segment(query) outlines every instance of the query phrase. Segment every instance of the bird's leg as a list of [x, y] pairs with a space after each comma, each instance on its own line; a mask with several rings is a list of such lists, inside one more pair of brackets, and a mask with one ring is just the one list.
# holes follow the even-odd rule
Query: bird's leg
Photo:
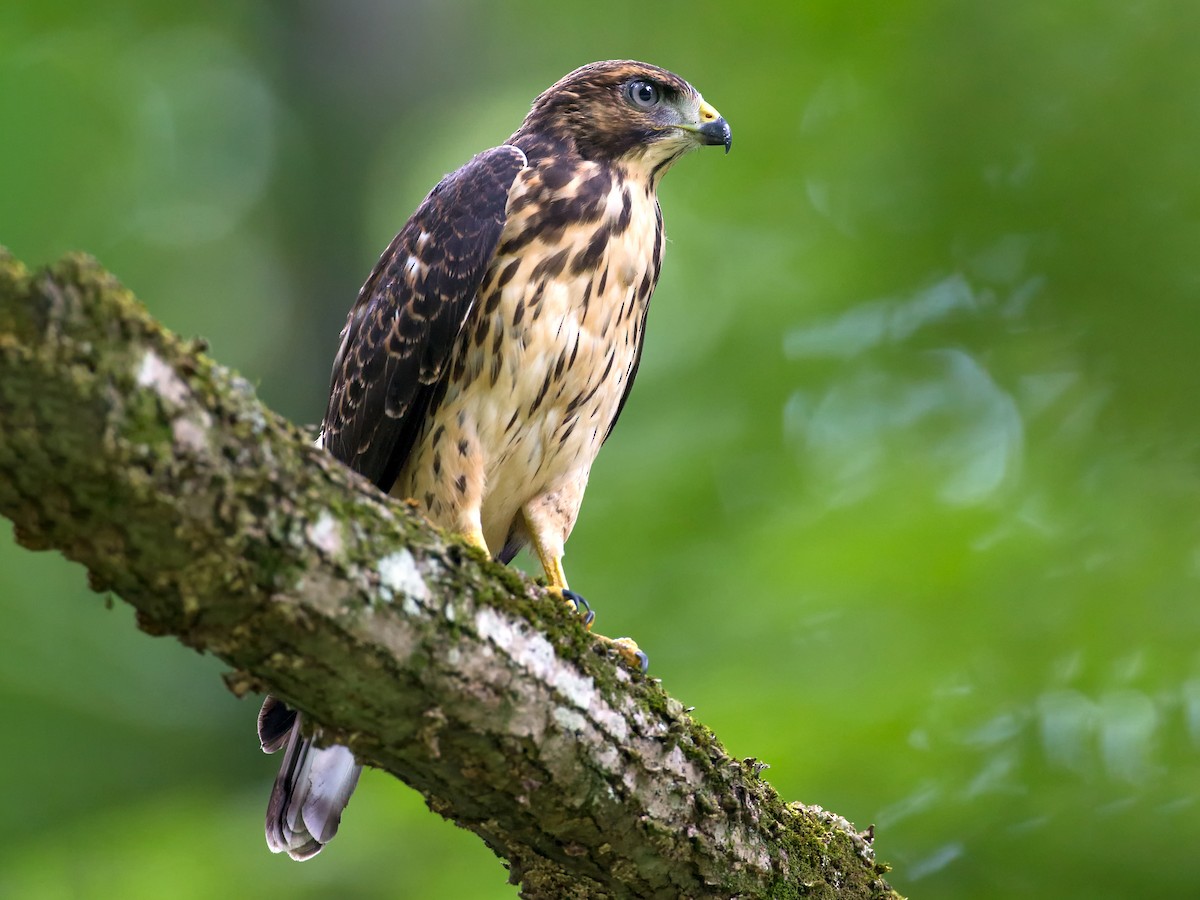
[[557, 553], [547, 547], [537, 534], [527, 516], [533, 545], [546, 577], [548, 591], [559, 596], [584, 618], [585, 627], [590, 631], [596, 615], [586, 600], [579, 594], [569, 589], [561, 560], [561, 550]]
[[[538, 514], [538, 509], [530, 504], [523, 511], [532, 546], [542, 566], [547, 582], [547, 589], [560, 597], [583, 615], [585, 625], [590, 632], [596, 615], [582, 596], [569, 589], [562, 563], [562, 541], [550, 536], [556, 533], [546, 528], [546, 524]], [[624, 637], [615, 639], [593, 633], [596, 638], [616, 650], [627, 664], [644, 672], [648, 669], [649, 659], [632, 638]]]
[[489, 548], [483, 531], [479, 507], [475, 505], [466, 505], [458, 511], [457, 519], [452, 529], [461, 539], [471, 546], [481, 551], [489, 559], [493, 558], [492, 552]]
[[482, 532], [482, 528], [477, 524], [461, 532], [461, 537], [470, 545], [482, 551], [487, 557], [491, 558], [492, 556]]

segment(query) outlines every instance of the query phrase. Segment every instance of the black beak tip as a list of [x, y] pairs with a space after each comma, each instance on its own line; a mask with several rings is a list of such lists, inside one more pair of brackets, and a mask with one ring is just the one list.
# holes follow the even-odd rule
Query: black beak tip
[[730, 150], [732, 140], [730, 127], [724, 118], [718, 118], [700, 127], [699, 132], [704, 136], [706, 145], [723, 145], [727, 154]]

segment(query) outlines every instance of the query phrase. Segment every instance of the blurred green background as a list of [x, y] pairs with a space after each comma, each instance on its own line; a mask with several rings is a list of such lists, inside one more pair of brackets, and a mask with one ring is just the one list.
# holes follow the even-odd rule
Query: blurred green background
[[[267, 403], [302, 424], [319, 420], [338, 329], [373, 260], [439, 176], [514, 131], [534, 95], [578, 64], [608, 57], [645, 58], [688, 77], [733, 124], [734, 153], [700, 152], [675, 167], [661, 190], [670, 243], [634, 398], [598, 463], [566, 563], [574, 585], [596, 604], [604, 633], [635, 635], [651, 655], [654, 673], [740, 756], [760, 756], [781, 793], [877, 826], [877, 849], [901, 892], [923, 898], [1199, 896], [1200, 792], [1200, 415], [1200, 5], [1167, 2], [637, 3], [479, 2], [227, 3], [6, 3], [0, 11], [0, 241], [33, 265], [84, 248], [117, 273], [170, 328], [209, 339], [214, 357], [254, 380]], [[428, 813], [414, 793], [377, 772], [366, 775], [333, 846], [303, 866], [267, 853], [260, 820], [277, 763], [256, 749], [253, 701], [237, 702], [221, 685], [218, 663], [136, 632], [129, 609], [88, 592], [81, 568], [18, 548], [0, 525], [0, 896], [19, 898], [312, 896], [514, 897], [500, 863], [474, 838]]]

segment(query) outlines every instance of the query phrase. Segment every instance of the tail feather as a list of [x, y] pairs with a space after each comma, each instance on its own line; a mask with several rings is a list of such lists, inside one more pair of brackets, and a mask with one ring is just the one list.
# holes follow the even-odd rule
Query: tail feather
[[285, 852], [296, 861], [313, 857], [336, 834], [341, 816], [356, 786], [361, 770], [349, 749], [337, 745], [319, 748], [301, 734], [302, 716], [273, 697], [268, 697], [259, 716], [259, 738], [265, 752], [275, 752], [286, 744], [283, 761], [272, 791], [266, 814], [266, 841], [272, 852]]
[[272, 696], [267, 696], [260, 711], [258, 719], [258, 734], [263, 752], [271, 754], [280, 750], [291, 733], [298, 714], [281, 701]]

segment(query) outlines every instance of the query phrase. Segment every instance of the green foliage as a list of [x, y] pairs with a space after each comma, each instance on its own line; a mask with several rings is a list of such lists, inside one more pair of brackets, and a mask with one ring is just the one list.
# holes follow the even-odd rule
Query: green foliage
[[[1199, 843], [1200, 657], [1196, 330], [1200, 57], [1193, 51], [1200, 14], [1185, 3], [1023, 3], [566, 5], [524, 0], [515, 3], [281, 7], [141, 3], [120, 13], [79, 3], [11, 4], [0, 11], [0, 241], [32, 263], [80, 248], [99, 256], [172, 329], [209, 338], [212, 355], [256, 383], [265, 400], [303, 426], [319, 419], [338, 328], [374, 258], [437, 177], [515, 128], [533, 95], [577, 64], [614, 55], [644, 58], [687, 76], [733, 124], [733, 154], [696, 153], [667, 176], [661, 198], [671, 239], [636, 392], [597, 466], [566, 564], [573, 583], [598, 609], [600, 631], [635, 635], [667, 686], [738, 755], [758, 756], [781, 793], [878, 826], [878, 847], [900, 892], [928, 898], [1187, 896], [1195, 880], [1179, 850]], [[492, 855], [383, 777], [366, 777], [330, 850], [301, 867], [269, 856], [260, 821], [275, 762], [256, 754], [252, 707], [225, 692], [215, 664], [135, 632], [126, 610], [88, 592], [79, 568], [17, 548], [5, 534], [0, 545], [0, 707], [5, 725], [0, 783], [0, 895], [22, 897], [287, 895], [513, 897]]]

